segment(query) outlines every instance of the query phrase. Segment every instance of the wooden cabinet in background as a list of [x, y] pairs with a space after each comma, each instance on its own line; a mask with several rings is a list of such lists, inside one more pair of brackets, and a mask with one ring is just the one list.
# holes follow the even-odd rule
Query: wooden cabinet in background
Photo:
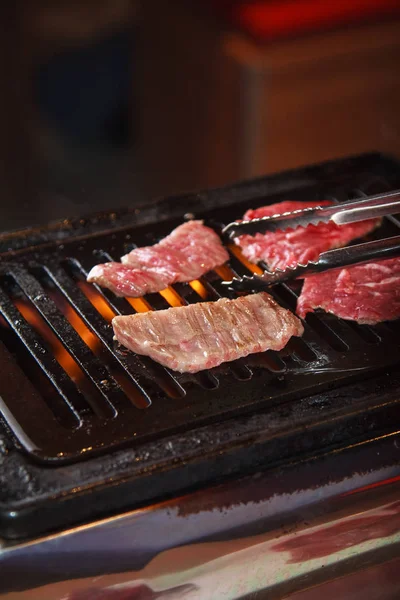
[[369, 24], [261, 46], [237, 33], [225, 31], [200, 10], [196, 11], [186, 2], [157, 0], [157, 12], [151, 9], [152, 0], [144, 4], [142, 19], [143, 29], [141, 94], [142, 144], [149, 189], [156, 194], [171, 193], [185, 189], [218, 185], [235, 180], [365, 151], [378, 150], [400, 156], [400, 21]]

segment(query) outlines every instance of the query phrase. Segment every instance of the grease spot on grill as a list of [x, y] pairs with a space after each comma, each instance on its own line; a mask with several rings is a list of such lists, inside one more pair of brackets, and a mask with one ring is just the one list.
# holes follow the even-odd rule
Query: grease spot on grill
[[306, 363], [315, 360], [316, 356], [312, 349], [302, 340], [298, 338], [292, 338], [288, 343], [285, 349], [287, 352], [292, 353], [299, 360]]
[[[333, 352], [318, 334], [308, 326], [303, 339], [307, 346], [300, 348], [300, 354], [311, 344], [311, 351], [317, 355], [318, 360], [303, 364], [293, 359], [288, 366], [282, 360], [288, 353], [255, 355], [245, 359], [245, 364], [254, 367], [252, 380], [245, 384], [238, 382], [234, 377], [241, 378], [234, 364], [228, 364], [209, 373], [182, 376], [173, 372], [168, 372], [148, 359], [149, 367], [145, 368], [141, 357], [126, 360], [123, 367], [118, 367], [121, 373], [135, 375], [144, 390], [149, 392], [154, 401], [150, 409], [139, 414], [126, 404], [108, 428], [105, 422], [93, 418], [93, 428], [85, 426], [92, 416], [85, 415], [83, 425], [78, 432], [69, 430], [67, 442], [71, 444], [64, 456], [71, 458], [77, 449], [106, 449], [133, 438], [141, 439], [143, 435], [156, 434], [159, 448], [164, 452], [163, 436], [170, 426], [185, 429], [197, 425], [194, 419], [210, 419], [221, 422], [239, 406], [243, 413], [257, 410], [263, 401], [260, 390], [269, 401], [282, 405], [283, 394], [295, 392], [300, 398], [313, 393], [315, 381], [320, 382], [323, 378], [304, 377], [314, 370], [327, 373], [324, 385], [336, 385], [336, 372], [355, 372], [366, 364], [374, 366], [373, 362], [378, 354], [384, 363], [383, 346], [378, 339], [376, 344], [366, 344], [360, 341], [356, 352], [349, 341], [357, 335], [344, 337], [340, 340], [342, 330], [336, 329], [337, 321], [321, 314], [320, 320], [325, 323], [327, 329], [336, 331], [340, 343], [347, 340], [350, 351], [342, 354]], [[122, 231], [112, 237], [115, 241], [115, 255], [110, 256], [110, 232], [86, 240], [84, 256], [79, 255], [79, 264], [73, 257], [73, 252], [83, 248], [83, 242], [74, 241], [68, 244], [68, 256], [74, 281], [85, 280], [85, 273], [94, 263], [91, 253], [101, 262], [118, 259], [122, 255], [123, 244], [129, 242], [132, 233], [139, 245], [144, 245], [147, 238], [152, 243], [160, 239], [172, 229], [171, 222], [167, 221], [147, 226], [133, 233], [132, 224], [127, 229], [131, 232]], [[221, 277], [231, 278], [233, 271], [209, 273], [201, 280], [204, 286], [185, 284], [173, 288], [184, 302], [191, 303], [202, 300], [202, 293], [209, 301], [228, 293], [219, 284]], [[92, 293], [90, 301], [104, 319], [106, 314], [100, 302], [111, 306], [108, 310], [125, 314], [132, 313], [132, 308], [125, 300], [114, 297], [111, 293], [100, 291], [94, 286], [88, 286]], [[290, 284], [294, 291], [275, 290], [281, 301], [294, 308], [296, 299], [296, 284]], [[383, 325], [383, 339], [398, 340], [399, 324]], [[218, 220], [239, 215], [238, 205], [219, 207]], [[168, 302], [158, 294], [145, 298], [155, 310], [168, 307]], [[178, 390], [183, 380], [188, 387], [185, 402], [168, 402], [169, 393], [174, 397], [182, 397], [186, 394]], [[249, 272], [238, 256], [233, 256], [230, 267], [243, 273]], [[109, 325], [105, 323], [95, 325], [111, 343], [112, 333]], [[6, 325], [0, 321], [0, 333], [6, 342], [13, 332], [5, 329]], [[86, 433], [94, 437], [80, 446], [79, 435]], [[34, 253], [34, 260], [46, 262], [40, 250]], [[107, 387], [106, 379], [99, 377], [99, 385]], [[217, 445], [220, 441], [211, 437], [208, 443]], [[76, 306], [86, 314], [78, 298]], [[331, 401], [327, 401], [321, 410], [331, 407]], [[10, 287], [6, 289], [1, 280], [0, 287], [10, 294]], [[28, 414], [25, 425], [28, 431], [30, 426]], [[166, 218], [167, 212], [160, 211], [159, 215]], [[60, 256], [62, 248], [61, 244], [56, 246]], [[194, 213], [187, 213], [186, 217], [194, 218]], [[15, 328], [19, 327], [20, 321], [14, 321]], [[176, 454], [179, 444], [175, 444], [173, 449]], [[282, 383], [276, 383], [278, 374]], [[213, 379], [216, 373], [220, 382]], [[110, 377], [115, 374], [110, 368]], [[28, 410], [34, 411], [35, 405]], [[107, 250], [98, 250], [99, 246]]]

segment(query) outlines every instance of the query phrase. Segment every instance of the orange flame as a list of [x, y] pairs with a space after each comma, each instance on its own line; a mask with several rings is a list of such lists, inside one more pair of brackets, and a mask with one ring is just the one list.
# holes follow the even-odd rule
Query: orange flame
[[91, 332], [78, 315], [72, 308], [68, 306], [64, 311], [64, 315], [75, 330], [90, 349], [95, 353], [100, 350], [101, 346], [100, 340]]
[[190, 282], [189, 283], [189, 284], [192, 288], [202, 299], [206, 299], [208, 296], [208, 292], [207, 290], [202, 283], [198, 280], [194, 280]]
[[172, 287], [169, 287], [159, 292], [167, 301], [170, 305], [170, 306], [175, 307], [184, 306], [184, 303], [180, 297], [175, 291]]
[[261, 274], [263, 273], [262, 269], [255, 264], [247, 260], [243, 255], [241, 251], [238, 247], [234, 245], [229, 245], [229, 249], [234, 256], [239, 259], [242, 264], [248, 269], [252, 272], [257, 274]]
[[[77, 285], [96, 309], [103, 317], [106, 321], [111, 322], [116, 315], [103, 297], [97, 292], [93, 286], [85, 282], [79, 281]], [[136, 312], [146, 312], [152, 309], [151, 307], [144, 298], [132, 298], [126, 297], [127, 302], [133, 307]]]
[[131, 306], [133, 307], [136, 312], [147, 312], [152, 310], [151, 306], [148, 303], [144, 298], [129, 298], [127, 297], [126, 299]]
[[47, 343], [53, 353], [57, 361], [70, 377], [73, 381], [77, 382], [84, 378], [84, 374], [79, 366], [69, 353], [64, 347], [37, 311], [26, 300], [16, 299], [15, 304], [18, 309], [27, 322], [32, 326]]
[[103, 318], [109, 322], [114, 318], [115, 314], [108, 304], [96, 290], [93, 286], [85, 282], [80, 281], [76, 284], [81, 290], [94, 307], [103, 317]]
[[[15, 298], [14, 302], [17, 308], [25, 319], [37, 332], [53, 353], [56, 360], [73, 381], [77, 384], [84, 384], [86, 379], [83, 371], [50, 328], [35, 308], [28, 300]], [[84, 342], [95, 354], [100, 355], [102, 348], [100, 340], [92, 333], [72, 307], [62, 297], [49, 290], [49, 295]], [[122, 373], [113, 368], [112, 375], [121, 387], [125, 394], [136, 407], [143, 409], [148, 407], [148, 401], [128, 378]], [[99, 311], [104, 311], [110, 321], [114, 314], [103, 299], [94, 290], [91, 296], [92, 304], [96, 303]], [[8, 323], [4, 322], [6, 328]]]
[[232, 270], [226, 265], [222, 265], [222, 266], [215, 268], [214, 270], [221, 279], [224, 280], [231, 281], [234, 276], [234, 274]]

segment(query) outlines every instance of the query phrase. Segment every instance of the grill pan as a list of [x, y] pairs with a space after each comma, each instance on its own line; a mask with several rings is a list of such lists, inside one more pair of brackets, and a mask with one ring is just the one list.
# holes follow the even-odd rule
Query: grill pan
[[[242, 276], [253, 271], [233, 247], [228, 270], [217, 269], [193, 284], [176, 284], [164, 294], [151, 294], [142, 299], [128, 301], [84, 282], [87, 273], [94, 264], [118, 258], [136, 246], [153, 244], [179, 224], [185, 213], [202, 219], [220, 233], [224, 225], [241, 216], [247, 209], [286, 199], [299, 200], [332, 199], [338, 201], [389, 191], [399, 186], [400, 170], [396, 162], [375, 153], [252, 181], [227, 188], [167, 199], [139, 210], [103, 214], [75, 221], [66, 221], [43, 228], [0, 236], [0, 406], [4, 427], [4, 466], [8, 452], [28, 473], [33, 469], [36, 483], [25, 499], [31, 510], [42, 510], [36, 499], [51, 467], [57, 492], [70, 489], [58, 479], [67, 468], [79, 477], [79, 485], [90, 482], [84, 474], [94, 463], [111, 477], [119, 471], [105, 469], [110, 457], [126, 448], [133, 462], [140, 453], [140, 467], [150, 460], [144, 475], [157, 471], [157, 448], [169, 448], [174, 459], [170, 468], [188, 460], [183, 449], [188, 442], [192, 459], [212, 449], [214, 455], [229, 442], [230, 453], [242, 434], [248, 447], [264, 438], [260, 423], [274, 422], [285, 429], [263, 457], [248, 453], [247, 459], [232, 469], [222, 460], [201, 474], [194, 469], [184, 478], [155, 483], [146, 495], [137, 483], [135, 501], [183, 490], [188, 485], [213, 478], [265, 462], [271, 464], [294, 451], [311, 452], [318, 446], [325, 449], [367, 439], [392, 431], [399, 398], [396, 376], [387, 378], [400, 359], [399, 343], [400, 322], [384, 323], [374, 327], [357, 325], [323, 313], [307, 316], [303, 339], [292, 339], [284, 351], [252, 356], [194, 375], [180, 375], [114, 345], [110, 320], [113, 315], [215, 299], [231, 293], [220, 283], [233, 273]], [[9, 509], [21, 495], [24, 484], [18, 481], [7, 498], [8, 485], [1, 497], [6, 534], [17, 535], [27, 530], [27, 514]], [[276, 286], [270, 291], [281, 305], [294, 309], [300, 283], [293, 282]], [[400, 222], [391, 216], [374, 235], [382, 237], [398, 234]], [[332, 416], [343, 410], [344, 426], [337, 427]], [[16, 527], [10, 525], [12, 511], [21, 518]], [[44, 529], [55, 525], [50, 519], [40, 525]], [[299, 408], [304, 425], [298, 430]], [[282, 449], [291, 440], [291, 452]], [[307, 428], [313, 424], [316, 429], [310, 435]]]

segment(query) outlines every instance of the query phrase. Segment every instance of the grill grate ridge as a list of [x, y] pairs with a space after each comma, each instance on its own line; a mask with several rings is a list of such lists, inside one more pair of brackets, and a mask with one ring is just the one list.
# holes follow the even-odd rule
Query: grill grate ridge
[[[103, 365], [83, 341], [42, 287], [39, 283], [31, 274], [19, 267], [13, 267], [9, 274], [17, 284], [26, 297], [30, 301], [65, 348], [89, 379], [95, 386], [103, 401], [102, 405], [92, 407], [100, 416], [111, 417], [116, 415], [116, 407], [120, 404], [122, 391]], [[104, 384], [105, 381], [109, 382], [105, 388]]]
[[[170, 371], [155, 363], [151, 362], [150, 368], [154, 373], [154, 378], [158, 381], [160, 386], [165, 388], [168, 394], [174, 397], [184, 397], [186, 393], [184, 389]], [[113, 301], [109, 301], [109, 297], [111, 293], [107, 294], [102, 289], [95, 285], [96, 292], [110, 304], [111, 308], [116, 315], [129, 314], [136, 312], [135, 310], [125, 299], [114, 297]], [[145, 389], [145, 382], [141, 380], [140, 375], [134, 375], [132, 374], [129, 360], [125, 359], [123, 353], [118, 353], [111, 349], [112, 353], [118, 361], [126, 370], [132, 382], [136, 384], [151, 404], [151, 401], [148, 393]], [[79, 309], [80, 302], [84, 302], [84, 305], [87, 306], [82, 297], [79, 301], [74, 293], [75, 301], [70, 295], [70, 300], [85, 321], [86, 315], [85, 311], [81, 312]], [[78, 269], [80, 274], [86, 279], [89, 269], [86, 269], [75, 260], [73, 265]], [[141, 358], [137, 361], [141, 363], [144, 370], [149, 370], [149, 363]], [[91, 323], [87, 322], [90, 328], [94, 325], [93, 320]], [[99, 332], [102, 329], [98, 320]], [[108, 261], [112, 259], [108, 254]], [[96, 326], [96, 335], [98, 335], [98, 331]], [[92, 310], [90, 306], [90, 314], [92, 314]], [[63, 289], [67, 292], [67, 287]], [[69, 289], [70, 293], [72, 293], [72, 289]]]
[[152, 404], [149, 394], [146, 392], [144, 382], [139, 381], [132, 373], [129, 368], [129, 365], [122, 354], [115, 351], [113, 341], [111, 326], [104, 320], [85, 296], [68, 276], [61, 266], [54, 264], [49, 264], [42, 267], [56, 287], [62, 294], [86, 324], [102, 343], [112, 357], [124, 370], [129, 379], [138, 389], [144, 397], [148, 405]]
[[58, 363], [53, 354], [43, 345], [41, 340], [34, 330], [15, 306], [10, 298], [5, 294], [4, 290], [0, 288], [0, 310], [8, 325], [28, 350], [36, 362], [51, 382], [60, 398], [60, 402], [57, 403], [57, 414], [63, 422], [70, 423], [72, 422], [74, 426], [78, 426], [80, 422], [79, 412], [82, 407], [82, 397], [78, 395], [78, 405], [74, 401], [77, 391], [75, 385]]
[[[168, 433], [182, 431], [247, 413], [266, 409], [354, 379], [373, 374], [399, 360], [397, 340], [400, 324], [396, 322], [372, 328], [347, 323], [322, 313], [309, 315], [305, 321], [305, 332], [302, 339], [293, 339], [281, 353], [268, 352], [223, 365], [211, 371], [190, 375], [173, 373], [146, 357], [137, 357], [114, 344], [110, 322], [113, 315], [130, 314], [136, 311], [155, 310], [233, 295], [220, 285], [223, 279], [260, 269], [243, 260], [237, 247], [230, 247], [230, 264], [206, 274], [199, 281], [174, 285], [165, 291], [134, 300], [116, 297], [111, 292], [86, 283], [87, 272], [96, 262], [113, 260], [112, 256], [120, 256], [137, 245], [148, 245], [167, 235], [181, 220], [171, 219], [158, 224], [128, 225], [117, 234], [104, 232], [40, 249], [27, 249], [1, 263], [1, 269], [13, 280], [65, 349], [81, 368], [86, 378], [96, 386], [102, 406], [108, 410], [101, 420], [90, 412], [85, 414], [86, 394], [80, 394], [75, 383], [62, 368], [30, 322], [21, 315], [6, 285], [0, 285], [0, 316], [7, 321], [8, 333], [0, 322], [0, 345], [14, 335], [32, 356], [57, 392], [60, 409], [52, 412], [71, 428], [67, 437], [61, 428], [50, 431], [29, 423], [33, 412], [41, 413], [40, 397], [30, 407], [21, 398], [14, 407], [23, 428], [35, 440], [37, 449], [31, 453], [43, 460], [73, 460], [122, 445], [149, 439], [161, 439]], [[333, 181], [330, 175], [323, 185], [289, 194], [292, 199], [329, 198], [339, 201], [392, 187], [381, 178], [363, 173], [349, 176], [349, 182]], [[253, 203], [250, 194], [221, 208], [217, 206], [201, 216], [215, 228], [243, 214]], [[80, 319], [99, 343], [99, 351], [92, 351], [56, 300], [62, 299]], [[295, 309], [299, 285], [292, 283], [278, 286], [271, 291], [281, 305]], [[287, 194], [257, 195], [256, 205], [287, 199]], [[393, 218], [379, 235], [398, 227]], [[129, 401], [128, 384], [137, 394], [137, 400]], [[13, 409], [12, 403], [5, 398], [3, 411]], [[386, 359], [383, 352], [390, 347], [394, 351]], [[99, 408], [96, 400], [92, 410]]]

